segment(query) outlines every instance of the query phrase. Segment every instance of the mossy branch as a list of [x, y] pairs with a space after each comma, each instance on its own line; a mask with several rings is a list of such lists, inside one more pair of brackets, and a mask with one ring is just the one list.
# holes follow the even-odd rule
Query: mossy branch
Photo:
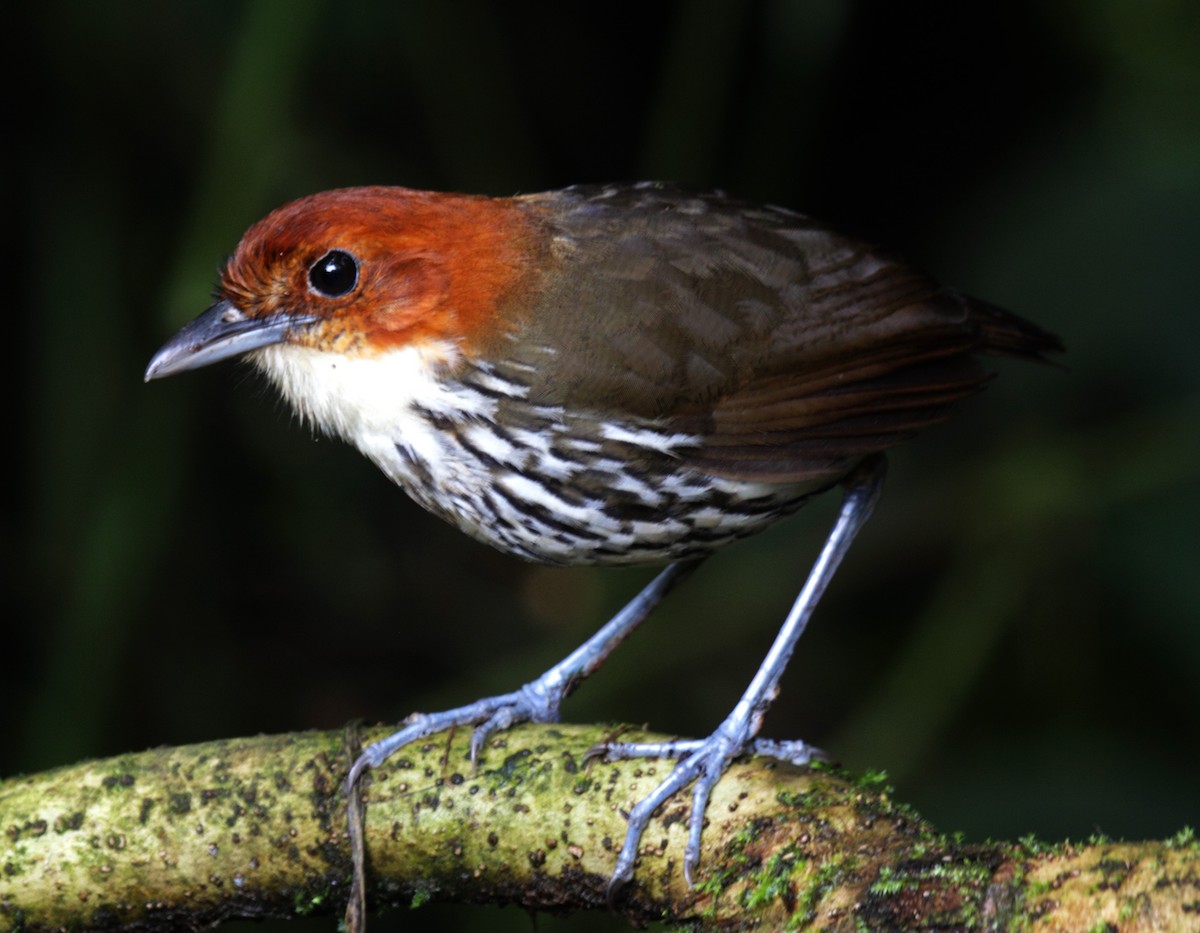
[[[797, 769], [757, 759], [733, 765], [712, 796], [698, 888], [689, 891], [682, 879], [681, 862], [687, 800], [670, 803], [647, 831], [635, 881], [610, 906], [637, 924], [666, 917], [703, 928], [941, 929], [967, 927], [1006, 929], [1037, 919], [1037, 930], [1195, 928], [1200, 922], [1200, 845], [1187, 832], [1168, 842], [1043, 846], [1026, 843], [964, 845], [936, 832], [874, 781], [854, 781], [830, 769]], [[226, 919], [342, 913], [352, 873], [342, 781], [355, 744], [340, 733], [306, 733], [215, 742], [94, 761], [0, 782], [0, 930], [102, 929], [176, 930]], [[407, 749], [372, 775], [365, 792], [368, 908], [440, 900], [520, 904], [529, 909], [607, 909], [606, 882], [625, 829], [622, 813], [671, 766], [666, 762], [584, 763], [583, 752], [607, 735], [597, 727], [525, 726], [493, 739], [477, 773], [471, 773], [463, 732]]]

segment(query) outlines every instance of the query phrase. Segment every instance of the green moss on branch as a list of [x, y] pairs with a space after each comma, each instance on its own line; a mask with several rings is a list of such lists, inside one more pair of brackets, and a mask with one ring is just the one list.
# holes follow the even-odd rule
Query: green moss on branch
[[[1186, 928], [1198, 918], [1200, 846], [1188, 832], [1164, 843], [1042, 846], [1032, 842], [967, 846], [940, 834], [907, 808], [895, 804], [879, 780], [852, 781], [832, 770], [799, 769], [755, 759], [734, 764], [712, 797], [698, 887], [688, 890], [681, 872], [687, 799], [667, 804], [646, 833], [635, 882], [612, 905], [636, 924], [664, 918], [707, 928], [1010, 928], [1038, 919], [1038, 929], [1080, 929], [1105, 921], [1125, 930]], [[341, 783], [350, 759], [341, 733], [303, 733], [153, 750], [0, 782], [0, 929], [176, 929], [232, 919], [341, 913], [352, 872]], [[583, 753], [606, 735], [600, 727], [525, 726], [493, 739], [477, 772], [470, 770], [463, 731], [405, 750], [371, 776], [366, 791], [368, 909], [438, 900], [520, 904], [533, 910], [608, 909], [605, 886], [626, 826], [622, 814], [664, 775], [667, 762], [584, 763]]]

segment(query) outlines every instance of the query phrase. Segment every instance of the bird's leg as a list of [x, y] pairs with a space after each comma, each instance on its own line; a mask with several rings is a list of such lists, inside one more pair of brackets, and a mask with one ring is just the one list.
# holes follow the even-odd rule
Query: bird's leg
[[837, 521], [765, 659], [733, 711], [711, 736], [701, 741], [654, 743], [603, 743], [589, 752], [610, 761], [641, 757], [667, 757], [680, 759], [670, 775], [629, 812], [627, 834], [609, 885], [610, 895], [632, 878], [640, 839], [656, 809], [695, 780], [684, 861], [684, 877], [690, 885], [698, 864], [705, 811], [711, 791], [732, 760], [749, 751], [803, 764], [822, 754], [801, 742], [778, 743], [755, 739], [768, 708], [778, 692], [778, 684], [787, 663], [815, 607], [855, 537], [873, 511], [884, 483], [885, 460], [880, 456], [865, 462], [844, 481], [845, 498]]
[[659, 574], [620, 611], [572, 653], [531, 682], [510, 693], [483, 699], [459, 708], [432, 714], [414, 713], [406, 719], [403, 728], [385, 738], [366, 747], [353, 764], [347, 778], [347, 791], [351, 790], [367, 769], [377, 766], [405, 745], [452, 727], [474, 725], [470, 748], [472, 763], [476, 761], [487, 739], [491, 734], [523, 722], [556, 722], [560, 704], [582, 680], [599, 668], [606, 658], [628, 637], [670, 590], [694, 571], [703, 557], [671, 564]]

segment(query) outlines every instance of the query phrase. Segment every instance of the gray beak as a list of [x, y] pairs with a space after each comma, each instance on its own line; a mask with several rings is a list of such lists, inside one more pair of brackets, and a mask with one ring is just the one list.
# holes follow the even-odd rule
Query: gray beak
[[281, 315], [263, 319], [249, 318], [228, 301], [220, 301], [185, 326], [155, 353], [144, 375], [147, 381], [198, 368], [285, 341], [290, 335], [315, 322], [316, 318]]

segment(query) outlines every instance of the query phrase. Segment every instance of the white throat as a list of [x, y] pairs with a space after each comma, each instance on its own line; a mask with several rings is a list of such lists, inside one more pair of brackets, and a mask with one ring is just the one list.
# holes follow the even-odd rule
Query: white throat
[[445, 446], [431, 422], [431, 417], [444, 417], [457, 422], [493, 415], [494, 402], [475, 392], [464, 392], [459, 381], [444, 376], [458, 361], [458, 351], [447, 342], [408, 346], [370, 356], [355, 356], [284, 344], [268, 347], [256, 353], [253, 359], [303, 418], [325, 432], [337, 435], [354, 445], [396, 481], [411, 489], [416, 479], [400, 453], [427, 467], [445, 457]]

